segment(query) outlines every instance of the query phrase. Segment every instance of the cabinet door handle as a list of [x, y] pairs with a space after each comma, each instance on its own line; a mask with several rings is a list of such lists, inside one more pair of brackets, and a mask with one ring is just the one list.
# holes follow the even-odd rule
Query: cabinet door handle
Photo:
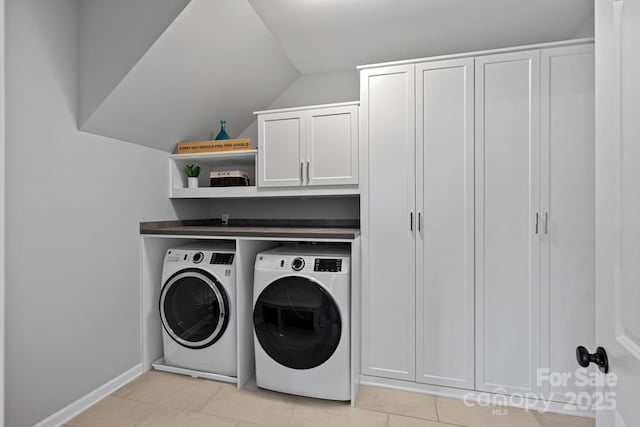
[[544, 228], [544, 234], [549, 234], [549, 214], [550, 213], [546, 212], [542, 214], [543, 218]]
[[533, 215], [534, 229], [534, 234], [538, 235], [539, 233], [539, 216], [540, 216], [538, 212], [535, 212]]
[[410, 231], [413, 231], [413, 211], [410, 211]]
[[307, 183], [311, 182], [310, 181], [310, 161], [307, 161]]
[[421, 212], [418, 212], [418, 231], [421, 231], [421, 227], [422, 217]]
[[304, 162], [302, 160], [300, 163], [300, 182], [303, 183], [304, 183], [303, 170], [304, 166]]
[[599, 366], [600, 371], [606, 374], [609, 370], [609, 365], [608, 358], [606, 350], [602, 347], [597, 347], [596, 352], [592, 354], [589, 353], [587, 349], [583, 346], [578, 346], [576, 349], [576, 357], [579, 365], [585, 368], [589, 366], [591, 362]]

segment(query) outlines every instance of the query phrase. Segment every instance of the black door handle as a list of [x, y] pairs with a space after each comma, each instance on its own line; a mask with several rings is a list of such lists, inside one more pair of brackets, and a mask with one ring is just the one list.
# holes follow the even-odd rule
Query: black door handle
[[595, 363], [604, 374], [608, 373], [609, 369], [609, 365], [606, 350], [602, 347], [597, 347], [596, 352], [592, 354], [589, 353], [587, 349], [583, 346], [578, 346], [576, 349], [576, 356], [578, 364], [583, 367], [588, 367], [591, 363]]

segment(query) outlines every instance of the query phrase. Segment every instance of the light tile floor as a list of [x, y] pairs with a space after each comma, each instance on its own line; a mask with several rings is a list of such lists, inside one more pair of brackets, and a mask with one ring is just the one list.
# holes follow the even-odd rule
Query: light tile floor
[[237, 390], [234, 384], [230, 384], [154, 371], [150, 371], [125, 386], [68, 422], [65, 426], [82, 427], [296, 427], [324, 427], [343, 426], [366, 427], [503, 427], [595, 427], [594, 421], [589, 419], [526, 411], [512, 408], [504, 408], [501, 415], [494, 415], [492, 408], [468, 407], [460, 400], [374, 387], [361, 386], [356, 408], [351, 408], [349, 404], [304, 398], [257, 389]]

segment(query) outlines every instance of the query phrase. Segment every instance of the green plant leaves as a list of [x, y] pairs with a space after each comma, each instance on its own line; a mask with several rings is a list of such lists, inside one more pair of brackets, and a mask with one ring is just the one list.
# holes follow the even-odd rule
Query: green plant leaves
[[185, 165], [183, 170], [188, 177], [198, 177], [200, 172], [200, 167], [197, 165], [192, 165], [194, 164], [190, 165]]

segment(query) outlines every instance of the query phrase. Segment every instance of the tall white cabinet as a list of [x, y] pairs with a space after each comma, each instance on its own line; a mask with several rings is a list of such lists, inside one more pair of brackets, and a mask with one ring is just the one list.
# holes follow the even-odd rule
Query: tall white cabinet
[[361, 210], [363, 257], [363, 374], [368, 378], [381, 377], [411, 384], [507, 393], [554, 392], [553, 400], [566, 400], [562, 393], [571, 389], [552, 389], [547, 383], [537, 384], [537, 368], [574, 372], [576, 345], [593, 342], [594, 283], [593, 279], [594, 151], [593, 44], [569, 44], [561, 47], [517, 50], [493, 54], [365, 68], [361, 72]]
[[431, 62], [416, 64], [416, 201], [418, 216], [415, 253], [418, 277], [415, 284], [416, 328], [416, 382], [466, 388], [474, 388], [474, 241], [473, 225], [474, 217], [474, 95], [473, 91], [474, 63], [472, 58], [456, 60]]
[[[595, 348], [595, 245], [595, 198], [594, 71], [594, 45], [549, 48], [541, 52], [541, 200], [539, 206], [546, 224], [540, 235], [541, 253], [541, 311], [542, 321], [541, 366], [556, 372], [573, 372], [575, 368], [575, 348], [579, 345]], [[542, 392], [553, 392], [556, 397], [562, 397], [565, 392], [579, 393], [586, 391], [570, 382], [567, 387], [551, 387], [545, 383]]]
[[477, 386], [479, 390], [492, 391], [500, 387], [509, 392], [533, 391], [536, 387], [536, 367], [540, 366], [540, 278], [540, 189], [539, 50], [476, 57], [476, 225], [476, 360]]
[[363, 323], [366, 327], [362, 337], [362, 371], [375, 376], [414, 381], [415, 376], [415, 251], [415, 71], [412, 65], [368, 70], [361, 74], [361, 138], [369, 142], [361, 148], [361, 164], [364, 168], [360, 191], [367, 195], [362, 197], [361, 222], [366, 228], [363, 232], [363, 257], [368, 265], [376, 267], [363, 269], [363, 283], [368, 283], [362, 294]]
[[472, 388], [474, 383], [473, 192], [473, 59], [460, 60], [391, 67], [363, 71], [361, 78], [362, 122], [362, 139], [369, 142], [362, 147], [361, 165], [365, 165], [362, 192], [363, 253], [369, 267], [364, 267], [363, 318], [367, 327], [363, 337], [363, 372], [370, 375], [441, 385]]

